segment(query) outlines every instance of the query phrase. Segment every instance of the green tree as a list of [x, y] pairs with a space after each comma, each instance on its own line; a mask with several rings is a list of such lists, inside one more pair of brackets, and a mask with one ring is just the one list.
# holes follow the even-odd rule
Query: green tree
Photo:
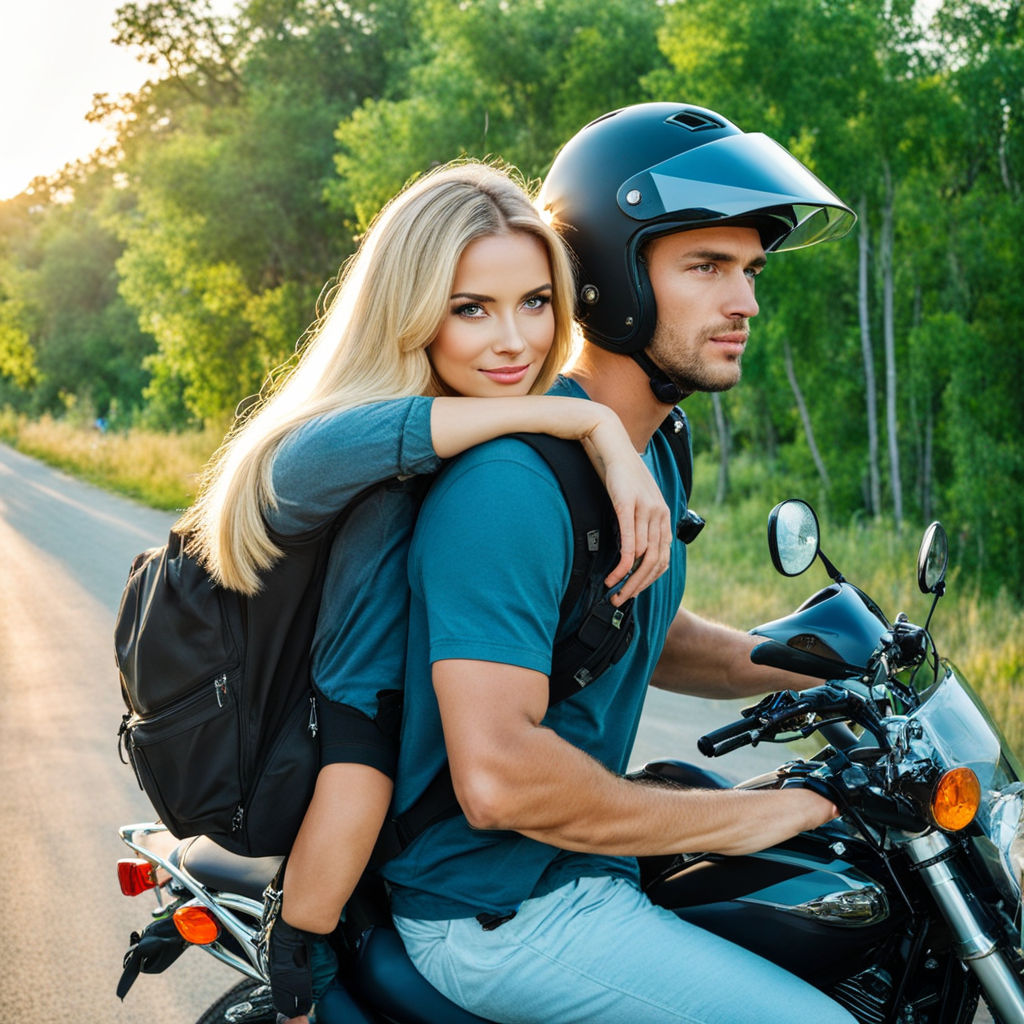
[[480, 158], [497, 155], [521, 169], [528, 178], [542, 177], [560, 145], [588, 121], [612, 109], [649, 98], [640, 82], [643, 75], [663, 63], [657, 48], [656, 32], [665, 10], [652, 0], [616, 0], [596, 6], [587, 0], [468, 0], [455, 6], [446, 0], [420, 0], [414, 10], [418, 60], [388, 96], [370, 98], [338, 127], [337, 179], [329, 189], [330, 204], [351, 222], [353, 230], [362, 231], [379, 207], [411, 177], [432, 165], [466, 155]]
[[84, 162], [70, 166], [50, 181], [36, 181], [30, 194], [9, 203], [8, 210], [22, 208], [24, 216], [4, 217], [6, 253], [0, 276], [0, 316], [4, 369], [8, 382], [4, 399], [30, 411], [61, 411], [68, 396], [75, 395], [105, 416], [113, 405], [127, 414], [140, 404], [146, 375], [140, 363], [152, 347], [152, 339], [142, 333], [118, 293], [115, 265], [122, 246], [106, 225], [106, 215], [116, 198], [110, 170], [96, 163]]
[[[159, 347], [147, 364], [154, 375], [149, 397], [162, 422], [183, 408], [196, 420], [222, 417], [244, 395], [256, 390], [269, 370], [287, 358], [312, 316], [316, 295], [352, 245], [342, 226], [325, 208], [322, 192], [331, 172], [334, 125], [358, 102], [387, 83], [389, 57], [400, 50], [405, 28], [400, 5], [339, 5], [322, 0], [253, 0], [233, 19], [214, 18], [207, 6], [157, 2], [125, 5], [119, 12], [119, 41], [139, 48], [165, 75], [123, 107], [111, 106], [101, 113], [119, 120], [124, 158], [121, 164], [137, 202], [119, 216], [116, 226], [127, 248], [119, 264], [123, 294]], [[194, 16], [183, 16], [182, 7], [195, 7]]]

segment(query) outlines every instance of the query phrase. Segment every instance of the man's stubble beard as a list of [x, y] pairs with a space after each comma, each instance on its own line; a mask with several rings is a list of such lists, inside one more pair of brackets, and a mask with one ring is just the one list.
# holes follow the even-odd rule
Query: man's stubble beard
[[709, 393], [728, 391], [740, 381], [742, 370], [740, 357], [709, 366], [701, 355], [711, 344], [712, 332], [704, 332], [696, 339], [686, 344], [679, 344], [672, 331], [663, 329], [659, 325], [648, 348], [648, 353], [667, 378], [685, 394], [698, 392]]

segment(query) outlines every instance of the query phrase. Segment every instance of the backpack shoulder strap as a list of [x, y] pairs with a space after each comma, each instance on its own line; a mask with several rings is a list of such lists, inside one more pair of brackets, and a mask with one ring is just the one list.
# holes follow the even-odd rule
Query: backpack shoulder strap
[[561, 636], [553, 646], [551, 670], [549, 674], [549, 707], [569, 698], [591, 683], [625, 652], [633, 636], [633, 609], [631, 600], [618, 607], [612, 605], [603, 580], [619, 558], [619, 534], [613, 510], [605, 489], [580, 443], [539, 434], [515, 434], [517, 438], [530, 446], [545, 460], [558, 481], [570, 515], [573, 540], [573, 560], [568, 583], [559, 607], [560, 633], [579, 603], [584, 605], [581, 621], [572, 632]]
[[659, 427], [659, 431], [667, 440], [681, 478], [688, 502], [692, 493], [693, 471], [690, 428], [687, 416], [679, 406], [674, 406], [669, 414]]
[[525, 443], [542, 457], [555, 475], [563, 494], [570, 516], [573, 540], [573, 559], [569, 580], [560, 605], [560, 622], [564, 620], [577, 604], [594, 572], [596, 563], [610, 552], [617, 556], [618, 533], [604, 486], [579, 443], [545, 434], [518, 433], [511, 436]]

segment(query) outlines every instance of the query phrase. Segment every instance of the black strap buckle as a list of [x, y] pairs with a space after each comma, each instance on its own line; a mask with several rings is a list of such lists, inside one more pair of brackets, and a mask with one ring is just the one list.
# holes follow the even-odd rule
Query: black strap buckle
[[700, 533], [707, 523], [698, 513], [689, 508], [684, 515], [678, 521], [676, 527], [676, 536], [683, 544], [689, 545]]
[[513, 910], [503, 915], [482, 913], [475, 916], [484, 931], [492, 931], [499, 927], [516, 916], [517, 911]]

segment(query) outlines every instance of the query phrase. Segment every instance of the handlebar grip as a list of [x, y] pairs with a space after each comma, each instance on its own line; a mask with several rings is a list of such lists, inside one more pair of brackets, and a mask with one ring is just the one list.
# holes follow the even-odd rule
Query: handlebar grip
[[748, 745], [752, 742], [753, 736], [753, 729], [739, 736], [728, 739], [716, 745], [712, 756], [720, 756], [728, 753], [740, 747]]
[[[756, 729], [756, 720], [749, 718], [744, 718], [713, 731], [699, 738], [697, 742], [699, 751], [706, 756], [711, 757], [725, 753], [749, 742], [749, 734]], [[727, 742], [742, 737], [741, 741], [732, 743], [725, 747]]]

